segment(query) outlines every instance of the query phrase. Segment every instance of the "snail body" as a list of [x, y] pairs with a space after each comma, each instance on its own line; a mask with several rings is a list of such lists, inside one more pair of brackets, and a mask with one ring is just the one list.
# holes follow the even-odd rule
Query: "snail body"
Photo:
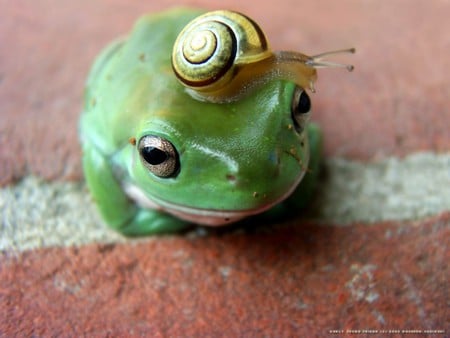
[[262, 29], [253, 20], [242, 14], [231, 11], [221, 10], [206, 13], [196, 18], [186, 25], [175, 42], [172, 55], [172, 65], [175, 75], [193, 97], [210, 102], [228, 102], [237, 100], [243, 96], [252, 89], [271, 79], [284, 79], [294, 82], [300, 87], [314, 90], [313, 84], [317, 77], [316, 68], [333, 66], [342, 67], [352, 70], [352, 66], [320, 61], [323, 56], [336, 53], [347, 52], [354, 52], [354, 49], [344, 50], [326, 53], [311, 57], [298, 52], [282, 51], [270, 51], [269, 43]]

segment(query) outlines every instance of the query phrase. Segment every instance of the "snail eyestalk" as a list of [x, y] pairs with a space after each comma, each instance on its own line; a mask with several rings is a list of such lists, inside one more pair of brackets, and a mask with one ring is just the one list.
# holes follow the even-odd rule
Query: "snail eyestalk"
[[349, 49], [344, 49], [326, 52], [311, 56], [309, 58], [305, 63], [310, 66], [316, 68], [345, 68], [349, 71], [353, 71], [354, 66], [349, 64], [343, 64], [330, 61], [322, 60], [325, 57], [332, 55], [347, 53], [353, 54], [356, 52], [355, 48], [347, 48]]
[[325, 60], [321, 60], [327, 56], [346, 53], [355, 53], [355, 49], [351, 48], [321, 53], [313, 56], [309, 56], [298, 52], [292, 52], [282, 51], [274, 52], [275, 60], [272, 72], [278, 73], [278, 78], [291, 81], [304, 88], [309, 88], [313, 93], [315, 92], [314, 83], [317, 78], [317, 68], [346, 68], [349, 72], [354, 69], [354, 65], [344, 64]]

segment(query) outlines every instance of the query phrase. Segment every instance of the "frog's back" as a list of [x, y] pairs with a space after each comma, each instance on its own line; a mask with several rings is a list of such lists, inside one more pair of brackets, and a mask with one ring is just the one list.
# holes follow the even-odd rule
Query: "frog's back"
[[[89, 143], [105, 154], [111, 154], [126, 143], [132, 132], [148, 119], [146, 115], [149, 110], [149, 99], [141, 99], [148, 95], [157, 98], [162, 98], [157, 92], [158, 88], [166, 88], [176, 82], [171, 69], [171, 53], [174, 42], [178, 34], [188, 22], [201, 13], [197, 10], [178, 8], [154, 15], [150, 14], [139, 18], [128, 38], [112, 42], [97, 58], [90, 72], [85, 89], [84, 111], [80, 123], [80, 136], [83, 143]], [[161, 82], [166, 82], [165, 86], [161, 86]]]

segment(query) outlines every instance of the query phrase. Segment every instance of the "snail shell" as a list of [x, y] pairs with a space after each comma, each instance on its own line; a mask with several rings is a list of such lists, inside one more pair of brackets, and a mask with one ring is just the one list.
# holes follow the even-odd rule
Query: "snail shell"
[[174, 46], [172, 58], [172, 63], [175, 74], [182, 83], [194, 89], [209, 92], [213, 92], [227, 83], [238, 71], [240, 67], [269, 58], [272, 54], [268, 47], [267, 39], [258, 25], [249, 18], [239, 13], [228, 11], [213, 11], [205, 14], [195, 19], [188, 24], [179, 35]]
[[[308, 87], [314, 91], [313, 84], [316, 78], [316, 66], [330, 66], [324, 62], [318, 63], [316, 59], [297, 52], [275, 52], [271, 51], [266, 37], [262, 30], [253, 20], [242, 14], [231, 11], [221, 10], [206, 13], [194, 19], [182, 30], [175, 42], [172, 55], [172, 66], [175, 74], [179, 80], [188, 90], [191, 95], [198, 99], [214, 102], [227, 102], [237, 100], [252, 88], [270, 79], [284, 79], [292, 81], [303, 87]], [[345, 66], [337, 63], [332, 66]], [[320, 59], [326, 54], [319, 54]]]

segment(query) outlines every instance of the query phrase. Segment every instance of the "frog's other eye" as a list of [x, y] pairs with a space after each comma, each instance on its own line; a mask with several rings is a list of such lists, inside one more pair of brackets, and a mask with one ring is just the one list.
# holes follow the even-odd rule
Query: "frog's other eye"
[[294, 93], [292, 102], [291, 113], [292, 118], [296, 131], [300, 133], [303, 131], [307, 124], [310, 116], [311, 106], [311, 102], [309, 96], [303, 88], [297, 87]]
[[173, 144], [167, 140], [158, 136], [150, 135], [146, 135], [141, 138], [138, 144], [138, 148], [141, 160], [145, 167], [151, 171], [155, 175], [162, 178], [174, 177], [179, 172], [179, 156]]

